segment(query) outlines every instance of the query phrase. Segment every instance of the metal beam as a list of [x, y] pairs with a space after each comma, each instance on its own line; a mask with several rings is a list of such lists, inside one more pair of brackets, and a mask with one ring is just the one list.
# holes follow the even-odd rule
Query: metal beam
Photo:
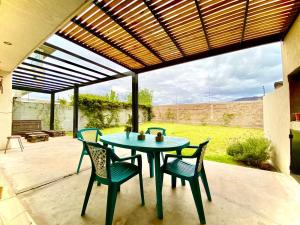
[[22, 86], [22, 85], [27, 87], [31, 87], [45, 90], [53, 92], [59, 90], [58, 88], [46, 86], [38, 84], [34, 84], [22, 81], [20, 81], [12, 80], [13, 85], [14, 84], [17, 84]]
[[42, 92], [44, 91], [46, 93], [50, 93], [55, 92], [55, 90], [42, 87], [38, 86], [34, 86], [18, 82], [12, 82], [12, 85], [15, 86], [21, 87], [34, 89], [39, 90], [41, 90], [38, 92]]
[[186, 56], [186, 55], [181, 47], [172, 33], [168, 28], [163, 20], [156, 12], [155, 8], [151, 5], [149, 0], [144, 0], [144, 3], [148, 8], [159, 23], [161, 27], [162, 27], [169, 37], [174, 44], [177, 48], [181, 54], [182, 56]]
[[79, 104], [78, 106], [79, 91], [79, 87], [77, 86], [74, 87], [73, 105], [73, 138], [76, 138], [77, 137], [78, 125], [78, 110]]
[[56, 79], [54, 78], [47, 78], [50, 76], [46, 75], [45, 76], [38, 74], [34, 74], [21, 71], [17, 70], [13, 71], [14, 75], [16, 73], [20, 75], [32, 76], [33, 79], [39, 78], [43, 78], [43, 80], [52, 81], [56, 81], [62, 84], [66, 84], [67, 86], [67, 84], [74, 85], [74, 83], [68, 81]]
[[68, 85], [62, 83], [54, 82], [50, 79], [45, 79], [38, 77], [35, 78], [23, 76], [19, 75], [14, 72], [13, 74], [13, 78], [16, 78], [21, 79], [25, 81], [25, 80], [30, 81], [41, 83], [47, 82], [47, 84], [53, 84], [59, 86], [61, 86], [63, 88], [68, 87]]
[[58, 78], [65, 80], [72, 81], [76, 83], [84, 83], [84, 82], [77, 80], [65, 77], [60, 76], [55, 74], [52, 74], [44, 72], [31, 69], [20, 66], [18, 66], [17, 69], [19, 69], [31, 72], [45, 75]]
[[[129, 76], [131, 76], [132, 72], [127, 72], [121, 75], [117, 75], [105, 78], [100, 79], [95, 81], [93, 81], [86, 83], [78, 85], [76, 86], [81, 87], [82, 87], [90, 85], [104, 82], [117, 79], [122, 78]], [[62, 89], [56, 92], [60, 92], [68, 90], [73, 89], [73, 87], [67, 87], [69, 88]]]
[[139, 124], [138, 123], [139, 119], [138, 116], [138, 91], [139, 93], [138, 84], [138, 74], [133, 74], [132, 77], [132, 131], [134, 132], [138, 132], [139, 128]]
[[77, 64], [71, 61], [64, 59], [61, 58], [50, 54], [48, 54], [44, 52], [38, 51], [40, 50], [35, 50], [34, 53], [42, 55], [59, 61], [64, 63], [78, 67], [82, 69], [84, 69], [88, 71], [96, 73], [96, 74], [106, 76], [104, 73], [100, 72], [85, 66]]
[[16, 90], [20, 90], [34, 92], [49, 94], [53, 93], [50, 91], [48, 91], [40, 89], [28, 87], [21, 86], [16, 84], [13, 84], [12, 87], [12, 89]]
[[133, 71], [132, 68], [125, 64], [116, 60], [113, 58], [106, 55], [105, 55], [99, 51], [98, 51], [93, 48], [78, 41], [67, 36], [66, 36], [62, 33], [57, 32], [56, 35], [60, 36], [61, 37], [78, 45], [86, 49], [87, 49], [92, 52], [103, 57], [104, 58], [105, 58], [131, 71]]
[[43, 82], [40, 82], [39, 80], [39, 82], [32, 80], [25, 79], [16, 77], [13, 77], [13, 81], [22, 82], [34, 85], [40, 85], [45, 87], [56, 88], [61, 89], [59, 88], [63, 88], [66, 86], [60, 86], [47, 83]]
[[140, 59], [133, 54], [122, 48], [118, 45], [114, 43], [114, 42], [107, 38], [103, 35], [97, 32], [93, 29], [89, 27], [88, 27], [86, 23], [82, 23], [81, 20], [73, 18], [72, 21], [74, 23], [91, 34], [98, 38], [109, 45], [121, 52], [127, 56], [131, 58], [137, 62], [144, 66], [147, 66], [147, 64], [145, 63]]
[[94, 79], [99, 79], [99, 77], [94, 76], [90, 74], [84, 73], [80, 71], [76, 70], [66, 67], [53, 63], [38, 59], [31, 57], [29, 57], [26, 59], [34, 61], [48, 65], [61, 69], [65, 70], [79, 74], [89, 77], [96, 78]]
[[123, 22], [121, 18], [112, 14], [108, 7], [105, 6], [106, 3], [104, 2], [99, 2], [96, 0], [94, 2], [94, 4], [99, 8], [116, 23], [136, 40], [142, 45], [155, 56], [161, 61], [164, 62], [165, 60], [154, 50], [153, 50], [151, 46], [146, 42], [133, 30]]
[[204, 21], [201, 11], [200, 7], [199, 2], [198, 0], [195, 0], [195, 3], [198, 13], [201, 24], [205, 37], [209, 51], [211, 48], [210, 42], [208, 36], [208, 35]]
[[181, 58], [169, 61], [164, 63], [158, 64], [141, 69], [135, 71], [139, 73], [147, 72], [152, 70], [159, 69], [188, 62], [218, 55], [231, 52], [248, 48], [255, 47], [261, 45], [275, 42], [279, 42], [281, 39], [282, 34], [273, 34], [275, 35], [270, 35], [262, 38], [258, 38], [250, 40], [245, 41], [241, 44], [242, 43], [238, 43], [223, 47], [210, 50]]
[[54, 111], [55, 113], [55, 93], [51, 93], [50, 109], [50, 130], [54, 130], [54, 124], [55, 116]]
[[[39, 69], [47, 71], [56, 73], [61, 75], [65, 75], [65, 76], [77, 78], [85, 81], [91, 81], [91, 79], [88, 79], [77, 75], [66, 73], [61, 71], [55, 70], [45, 67], [39, 66], [37, 65], [24, 62], [22, 62], [22, 64], [27, 66], [35, 68], [39, 68]], [[97, 79], [99, 79], [98, 76]]]
[[[116, 74], [123, 74], [113, 69], [96, 62], [79, 55], [64, 49], [49, 43], [45, 42], [44, 45], [45, 45], [56, 50], [60, 51], [77, 58], [87, 62], [95, 65], [112, 72]], [[111, 75], [107, 75], [105, 76], [109, 76]]]
[[245, 13], [244, 15], [243, 26], [242, 30], [241, 43], [243, 42], [246, 28], [247, 19], [249, 4], [249, 0], [246, 0]]

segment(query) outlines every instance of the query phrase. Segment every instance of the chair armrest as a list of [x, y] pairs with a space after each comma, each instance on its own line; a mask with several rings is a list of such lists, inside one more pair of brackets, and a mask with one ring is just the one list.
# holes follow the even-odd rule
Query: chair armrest
[[176, 159], [190, 158], [190, 159], [192, 158], [196, 158], [196, 156], [184, 156], [180, 155], [166, 154], [165, 157], [163, 167], [164, 170], [165, 168], [165, 167], [168, 161], [168, 158], [178, 158]]
[[124, 161], [132, 159], [135, 159], [136, 158], [138, 162], [138, 167], [141, 171], [142, 169], [142, 159], [141, 155], [137, 154], [139, 155], [136, 155], [128, 157], [122, 158], [120, 158], [116, 161]]
[[141, 155], [134, 155], [132, 156], [131, 156], [123, 158], [120, 158], [116, 161], [124, 161], [137, 158], [141, 158]]

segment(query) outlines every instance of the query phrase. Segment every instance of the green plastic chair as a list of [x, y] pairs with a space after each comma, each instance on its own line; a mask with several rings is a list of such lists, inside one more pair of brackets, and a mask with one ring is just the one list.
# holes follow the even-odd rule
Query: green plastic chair
[[[124, 158], [120, 158], [113, 152], [111, 148], [106, 147], [98, 143], [87, 142], [82, 140], [87, 150], [91, 160], [92, 165], [91, 176], [88, 185], [81, 214], [82, 217], [85, 213], [89, 198], [93, 185], [94, 181], [103, 184], [108, 185], [107, 207], [106, 210], [106, 225], [111, 225], [113, 221], [113, 218], [118, 189], [120, 189], [120, 185], [122, 184], [136, 175], [139, 175], [140, 187], [140, 192], [142, 205], [145, 205], [144, 198], [143, 186], [142, 173], [142, 160], [141, 155], [137, 155], [129, 157]], [[137, 159], [139, 165], [137, 165], [123, 161]]]
[[[100, 140], [100, 136], [102, 136], [102, 135], [101, 131], [97, 128], [86, 128], [79, 130], [77, 133], [77, 139], [81, 141], [97, 142]], [[86, 155], [88, 155], [88, 151], [83, 143], [83, 149], [80, 158], [79, 163], [77, 167], [77, 175], [80, 171], [80, 168], [82, 163], [83, 157]]]
[[[176, 187], [176, 177], [189, 181], [194, 200], [197, 210], [198, 214], [201, 224], [205, 224], [206, 223], [204, 211], [202, 203], [201, 194], [198, 178], [200, 176], [202, 180], [208, 200], [211, 201], [211, 196], [208, 184], [204, 167], [203, 162], [204, 155], [206, 147], [209, 142], [209, 139], [198, 146], [191, 146], [187, 147], [196, 149], [195, 153], [191, 156], [173, 155], [169, 154], [165, 155], [165, 159], [162, 168], [162, 182], [164, 173], [171, 175], [172, 179], [172, 187]], [[182, 160], [182, 158], [196, 159], [196, 164], [194, 165], [189, 163]], [[169, 163], [168, 158], [177, 158]]]
[[[166, 129], [158, 127], [150, 127], [146, 130], [145, 134], [148, 134], [157, 135], [158, 132], [161, 132], [163, 136], [166, 136]], [[149, 165], [149, 169], [150, 177], [153, 177], [154, 175], [154, 154], [152, 153], [147, 153], [147, 156]], [[131, 153], [131, 155], [135, 155], [136, 154], [136, 150], [132, 150]], [[162, 152], [161, 153], [162, 158], [164, 161], [164, 156]]]

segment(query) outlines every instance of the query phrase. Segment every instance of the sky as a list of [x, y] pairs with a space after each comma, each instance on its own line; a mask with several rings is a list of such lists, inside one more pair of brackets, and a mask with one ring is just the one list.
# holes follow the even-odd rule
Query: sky
[[[180, 104], [231, 101], [243, 97], [262, 96], [264, 91], [267, 93], [274, 90], [273, 85], [275, 81], [282, 80], [281, 49], [280, 43], [275, 43], [247, 49], [203, 59], [187, 63], [139, 74], [139, 89], [147, 88], [153, 91], [153, 105]], [[127, 95], [131, 92], [131, 77], [124, 78], [80, 88], [80, 93], [87, 93], [104, 95], [112, 89], [118, 93], [120, 100], [125, 100]], [[76, 47], [66, 41], [56, 37], [52, 37], [47, 41], [59, 46], [69, 47], [81, 54], [110, 66], [123, 72], [127, 70], [111, 62], [86, 50]], [[49, 99], [49, 96], [44, 94], [30, 93], [28, 98], [35, 99]], [[57, 93], [57, 98], [63, 98], [68, 100], [73, 93], [72, 91]], [[60, 55], [56, 51], [54, 54]]]

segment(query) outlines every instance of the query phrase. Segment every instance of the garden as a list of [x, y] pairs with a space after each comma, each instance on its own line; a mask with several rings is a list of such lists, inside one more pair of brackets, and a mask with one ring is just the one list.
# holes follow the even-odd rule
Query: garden
[[[207, 151], [205, 157], [206, 160], [210, 160], [220, 162], [232, 164], [243, 164], [239, 160], [235, 160], [233, 156], [227, 154], [227, 148], [233, 144], [237, 140], [245, 140], [248, 138], [263, 138], [263, 130], [255, 128], [228, 127], [222, 126], [200, 125], [183, 124], [173, 123], [151, 122], [146, 122], [139, 125], [139, 129], [145, 131], [149, 127], [162, 127], [166, 129], [167, 135], [180, 137], [184, 137], [189, 139], [192, 145], [196, 145], [209, 137], [211, 138], [211, 142], [208, 146]], [[104, 134], [108, 134], [120, 132], [124, 131], [124, 126], [105, 128], [102, 130]], [[188, 149], [183, 149], [183, 154], [187, 155], [192, 153]]]

